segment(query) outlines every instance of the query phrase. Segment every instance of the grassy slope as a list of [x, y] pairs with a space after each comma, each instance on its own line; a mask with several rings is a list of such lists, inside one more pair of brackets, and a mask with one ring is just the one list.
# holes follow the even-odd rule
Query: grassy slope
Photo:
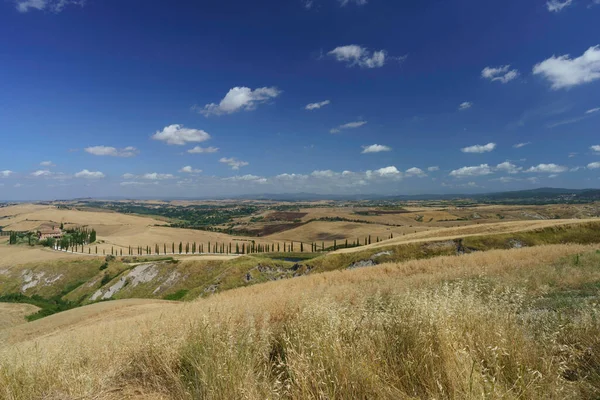
[[492, 251], [391, 264], [357, 270], [337, 271], [228, 291], [199, 301], [151, 310], [138, 309], [121, 317], [117, 314], [78, 317], [68, 322], [61, 320], [75, 312], [86, 314], [87, 307], [51, 317], [61, 330], [49, 326], [32, 334], [23, 326], [9, 346], [0, 347], [0, 396], [13, 399], [54, 398], [78, 398], [117, 399], [136, 392], [141, 397], [168, 399], [214, 398], [379, 398], [398, 399], [423, 398], [470, 399], [591, 399], [600, 397], [600, 326], [596, 304], [600, 301], [600, 253], [583, 245], [554, 245], [537, 248]]
[[[314, 254], [287, 254], [253, 255], [224, 261], [218, 260], [162, 261], [158, 262], [148, 261], [156, 273], [152, 281], [135, 284], [129, 275], [136, 266], [117, 261], [111, 262], [106, 270], [99, 270], [102, 260], [95, 259], [63, 261], [51, 261], [44, 263], [35, 263], [11, 268], [8, 273], [0, 275], [0, 295], [20, 292], [24, 282], [24, 273], [35, 274], [44, 273], [44, 277], [37, 286], [27, 290], [25, 294], [29, 296], [36, 294], [46, 298], [61, 296], [63, 300], [77, 304], [89, 304], [92, 296], [99, 289], [106, 290], [123, 278], [129, 283], [114, 295], [112, 299], [143, 298], [192, 299], [235, 288], [312, 273], [344, 269], [357, 262], [373, 260], [377, 264], [388, 262], [398, 262], [456, 254], [457, 240], [441, 240], [374, 247], [357, 248], [350, 252], [337, 252], [313, 258]], [[538, 229], [534, 231], [464, 237], [463, 244], [466, 252], [510, 248], [516, 246], [534, 246], [546, 244], [573, 243], [600, 243], [600, 223], [585, 223]], [[303, 258], [307, 258], [297, 263], [286, 261], [280, 258]]]

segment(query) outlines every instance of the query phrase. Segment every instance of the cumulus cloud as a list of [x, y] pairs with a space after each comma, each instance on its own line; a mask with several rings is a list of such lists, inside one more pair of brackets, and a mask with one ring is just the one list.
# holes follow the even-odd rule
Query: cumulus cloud
[[459, 105], [459, 110], [462, 111], [469, 109], [473, 106], [473, 103], [471, 102], [464, 102]]
[[0, 177], [10, 177], [13, 173], [14, 175], [14, 172], [10, 170], [2, 170], [4, 171], [0, 171]]
[[170, 145], [183, 145], [194, 142], [197, 143], [203, 142], [208, 140], [212, 137], [208, 133], [202, 130], [187, 128], [179, 124], [174, 124], [164, 128], [162, 131], [157, 131], [151, 138], [155, 140], [163, 141]]
[[256, 183], [262, 184], [266, 184], [268, 181], [266, 178], [254, 175], [248, 174], [247, 175], [231, 177], [227, 178], [222, 179], [228, 181], [245, 182]]
[[546, 79], [551, 83], [551, 88], [555, 90], [566, 89], [594, 81], [600, 78], [600, 45], [596, 45], [587, 50], [579, 57], [571, 59], [569, 55], [553, 56], [537, 64], [533, 68], [533, 74], [540, 75]]
[[366, 122], [368, 121], [355, 121], [357, 122], [352, 122], [345, 124], [339, 126], [330, 130], [330, 133], [335, 134], [335, 133], [339, 133], [343, 130], [348, 129], [353, 129], [361, 127], [368, 123]]
[[505, 84], [513, 80], [519, 76], [519, 73], [517, 69], [510, 69], [512, 65], [505, 65], [498, 67], [487, 67], [482, 70], [481, 76], [492, 81], [498, 81]]
[[388, 152], [392, 150], [391, 147], [385, 145], [373, 144], [374, 145], [362, 146], [363, 148], [362, 154], [375, 153], [384, 152]]
[[531, 173], [543, 173], [556, 174], [564, 172], [568, 170], [568, 168], [564, 166], [562, 166], [552, 163], [548, 164], [540, 164], [536, 166], [533, 166], [527, 170], [526, 171], [526, 172]]
[[589, 164], [587, 166], [588, 169], [600, 169], [600, 162], [593, 162]]
[[440, 170], [439, 166], [430, 166], [432, 167], [428, 167], [428, 171], [431, 172], [436, 172]]
[[219, 148], [213, 147], [208, 147], [204, 148], [200, 146], [197, 146], [187, 151], [188, 153], [193, 154], [206, 154], [215, 153], [219, 151]]
[[553, 12], [559, 12], [572, 4], [573, 0], [548, 0], [546, 4], [548, 11]]
[[48, 170], [38, 170], [30, 174], [34, 177], [48, 177], [52, 175], [52, 172]]
[[294, 174], [284, 173], [276, 176], [275, 178], [279, 180], [288, 181], [300, 180], [304, 180], [308, 179], [308, 175], [298, 174]]
[[307, 105], [306, 105], [305, 109], [308, 110], [312, 110], [319, 109], [331, 103], [330, 100], [326, 100], [324, 101], [315, 103], [311, 103]]
[[489, 175], [493, 173], [492, 168], [487, 164], [482, 164], [478, 166], [467, 166], [454, 170], [450, 172], [450, 176], [458, 178], [470, 177], [475, 176], [482, 176]]
[[485, 145], [475, 145], [463, 148], [460, 150], [464, 153], [484, 153], [493, 151], [496, 147], [496, 143], [489, 143]]
[[247, 87], [233, 87], [218, 104], [214, 103], [207, 104], [203, 107], [195, 106], [192, 108], [204, 116], [230, 114], [244, 110], [248, 111], [256, 109], [259, 104], [264, 103], [279, 96], [282, 92], [277, 87], [264, 87], [253, 90]]
[[496, 170], [504, 172], [511, 174], [516, 174], [520, 172], [521, 172], [522, 168], [515, 165], [508, 161], [501, 163], [496, 166]]
[[[352, 44], [352, 45], [340, 46], [328, 52], [328, 55], [334, 57], [337, 61], [346, 63], [347, 67], [352, 67], [357, 66], [361, 68], [379, 68], [384, 66], [389, 58], [386, 50], [373, 51], [361, 46]], [[404, 57], [396, 58], [401, 61], [406, 58]]]
[[373, 176], [377, 176], [385, 178], [400, 178], [403, 176], [401, 171], [400, 171], [394, 166], [389, 166], [373, 171], [367, 171], [367, 176], [368, 178], [372, 178]]
[[229, 165], [233, 170], [238, 170], [242, 167], [249, 165], [249, 163], [244, 161], [238, 160], [235, 158], [226, 158], [224, 157], [219, 160], [219, 162]]
[[77, 178], [92, 179], [101, 179], [105, 177], [105, 174], [99, 171], [90, 171], [86, 169], [83, 170], [75, 174], [76, 179]]
[[167, 174], [159, 173], [153, 172], [155, 173], [147, 173], [143, 175], [139, 178], [149, 180], [164, 180], [173, 179], [176, 177], [175, 176], [171, 174]]
[[179, 172], [186, 173], [194, 174], [198, 174], [202, 172], [203, 171], [199, 169], [195, 169], [191, 166], [185, 166], [179, 170]]
[[600, 145], [594, 145], [590, 147], [591, 150], [596, 153], [600, 153]]
[[37, 10], [41, 11], [44, 10], [57, 13], [62, 11], [66, 6], [71, 5], [75, 5], [82, 6], [85, 4], [85, 0], [16, 0], [15, 3], [16, 8], [19, 12], [24, 13], [28, 12], [31, 10]]
[[132, 157], [136, 156], [139, 152], [136, 148], [131, 146], [120, 149], [114, 147], [106, 146], [91, 146], [93, 147], [88, 147], [84, 149], [87, 153], [98, 156], [126, 157]]
[[316, 170], [311, 173], [311, 176], [318, 178], [331, 178], [335, 176], [336, 174], [334, 171], [330, 170]]
[[412, 168], [406, 170], [405, 172], [405, 176], [408, 177], [417, 177], [422, 178], [427, 176], [427, 174], [421, 169], [416, 167], [412, 167]]
[[51, 161], [44, 161], [40, 163], [40, 166], [47, 167], [52, 167], [57, 166]]
[[513, 147], [516, 148], [521, 148], [531, 144], [531, 142], [521, 142], [523, 143], [514, 144]]

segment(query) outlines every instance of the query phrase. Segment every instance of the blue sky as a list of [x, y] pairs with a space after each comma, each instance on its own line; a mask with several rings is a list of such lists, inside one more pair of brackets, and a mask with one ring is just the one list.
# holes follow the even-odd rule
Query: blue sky
[[474, 0], [400, 1], [372, 0], [222, 0], [217, 2], [116, 0], [1, 0], [0, 9], [0, 200], [48, 199], [92, 196], [197, 197], [266, 193], [404, 194], [484, 192], [533, 188], [543, 186], [582, 188], [600, 185], [600, 0], [572, 0], [483, 2]]

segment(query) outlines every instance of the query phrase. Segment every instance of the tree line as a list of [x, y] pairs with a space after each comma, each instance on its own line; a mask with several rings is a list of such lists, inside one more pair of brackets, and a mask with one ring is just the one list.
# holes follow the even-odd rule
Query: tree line
[[[333, 245], [326, 246], [324, 240], [320, 243], [289, 242], [266, 244], [251, 242], [235, 243], [213, 242], [201, 243], [193, 242], [165, 243], [152, 246], [129, 246], [125, 248], [111, 246], [110, 254], [114, 256], [157, 255], [190, 254], [232, 254], [236, 255], [268, 253], [322, 252], [355, 247], [376, 243], [382, 240], [377, 236], [373, 239], [370, 234], [362, 240], [358, 238], [352, 241], [346, 239], [343, 243], [334, 240]], [[85, 247], [83, 243], [62, 240], [56, 244], [56, 250], [62, 250], [85, 253]], [[87, 254], [99, 254], [98, 245], [92, 250], [92, 246], [88, 246]], [[102, 255], [108, 254], [106, 249], [102, 249]], [[386, 239], [393, 239], [392, 234]]]

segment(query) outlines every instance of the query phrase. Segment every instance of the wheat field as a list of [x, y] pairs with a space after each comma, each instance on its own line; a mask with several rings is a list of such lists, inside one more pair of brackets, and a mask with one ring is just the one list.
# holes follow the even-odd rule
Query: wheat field
[[558, 313], [552, 309], [563, 306], [559, 296], [600, 281], [598, 246], [554, 245], [531, 248], [493, 251], [415, 261], [356, 270], [337, 271], [236, 289], [190, 303], [110, 304], [111, 312], [95, 313], [86, 307], [6, 330], [0, 346], [0, 397], [7, 399], [266, 399], [337, 398], [426, 399], [592, 399], [600, 396], [600, 326], [597, 303], [582, 300]]

